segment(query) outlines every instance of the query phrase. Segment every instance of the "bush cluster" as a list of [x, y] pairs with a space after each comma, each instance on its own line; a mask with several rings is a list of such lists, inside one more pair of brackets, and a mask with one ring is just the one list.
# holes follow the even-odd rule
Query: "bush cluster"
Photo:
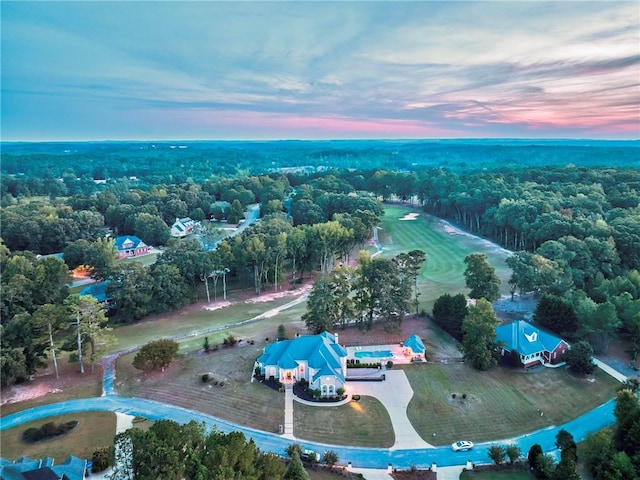
[[30, 443], [33, 443], [42, 440], [62, 435], [76, 427], [79, 421], [74, 420], [56, 425], [54, 422], [47, 422], [38, 428], [34, 427], [29, 428], [23, 432], [22, 437], [23, 441]]
[[347, 368], [378, 368], [381, 366], [381, 362], [365, 363], [359, 361], [361, 360], [358, 359], [347, 359]]

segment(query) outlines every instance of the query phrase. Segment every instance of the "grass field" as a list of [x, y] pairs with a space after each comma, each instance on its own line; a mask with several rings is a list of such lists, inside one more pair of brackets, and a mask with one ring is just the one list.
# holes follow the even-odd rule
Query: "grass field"
[[[134, 324], [120, 326], [114, 329], [112, 333], [117, 338], [117, 344], [111, 346], [111, 351], [123, 350], [132, 346], [144, 344], [152, 339], [175, 336], [205, 329], [224, 326], [251, 319], [267, 310], [283, 305], [291, 301], [294, 297], [288, 296], [266, 302], [246, 303], [242, 302], [223, 308], [211, 311], [193, 306], [175, 314], [156, 317], [150, 317]], [[258, 326], [256, 330], [261, 330]]]
[[471, 253], [486, 253], [490, 264], [496, 269], [496, 273], [502, 281], [501, 290], [503, 294], [509, 294], [508, 281], [511, 273], [505, 263], [508, 253], [492, 243], [464, 233], [448, 233], [453, 231], [445, 228], [445, 224], [438, 219], [421, 213], [415, 220], [400, 220], [409, 212], [420, 213], [420, 208], [412, 209], [406, 206], [385, 205], [385, 212], [379, 232], [379, 241], [382, 247], [384, 256], [391, 257], [403, 252], [418, 249], [425, 251], [427, 260], [419, 276], [420, 309], [431, 310], [434, 301], [444, 293], [454, 294], [467, 291], [463, 274], [465, 267], [464, 258]]
[[[68, 455], [73, 455], [90, 460], [94, 451], [100, 447], [108, 447], [112, 445], [116, 429], [116, 414], [109, 412], [90, 412], [63, 415], [27, 423], [15, 428], [7, 429], [2, 432], [2, 457], [15, 460], [22, 456], [27, 456], [31, 458], [41, 458], [45, 456], [55, 457], [56, 464], [62, 463]], [[37, 428], [50, 421], [56, 423], [68, 422], [76, 419], [78, 424], [73, 430], [60, 437], [33, 443], [26, 443], [21, 440], [22, 433], [28, 428], [33, 427]]]
[[390, 448], [394, 443], [395, 438], [391, 421], [388, 413], [380, 401], [372, 397], [363, 396], [359, 402], [353, 401], [341, 406], [333, 407], [315, 407], [294, 402], [294, 435], [301, 439], [339, 445], [354, 445], [368, 447]]
[[[265, 343], [264, 338], [255, 340], [255, 345], [251, 345], [244, 341], [238, 346], [221, 348], [208, 354], [192, 350], [177, 361], [163, 373], [157, 372], [146, 374], [136, 370], [131, 365], [133, 354], [120, 357], [117, 364], [118, 372], [117, 380], [119, 393], [124, 396], [133, 395], [156, 400], [185, 407], [244, 425], [270, 432], [278, 432], [279, 425], [284, 423], [284, 394], [258, 383], [251, 383], [250, 380], [255, 360], [262, 352]], [[201, 378], [203, 373], [209, 373], [212, 380], [203, 384]], [[233, 331], [238, 338], [242, 338], [242, 331]], [[274, 335], [277, 327], [272, 329]], [[201, 339], [198, 348], [202, 346]]]
[[408, 407], [408, 416], [417, 432], [427, 441], [441, 445], [447, 444], [461, 438], [477, 442], [508, 438], [552, 425], [560, 425], [590, 410], [612, 398], [619, 383], [600, 370], [596, 370], [593, 382], [573, 376], [564, 369], [545, 369], [530, 373], [499, 367], [486, 372], [479, 372], [464, 364], [431, 364], [427, 365], [408, 365], [403, 367], [414, 390], [414, 396]]

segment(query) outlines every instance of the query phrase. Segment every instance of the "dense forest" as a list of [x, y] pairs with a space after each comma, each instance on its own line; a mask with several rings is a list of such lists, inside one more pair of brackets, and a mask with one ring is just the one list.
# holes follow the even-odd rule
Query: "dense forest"
[[[429, 142], [220, 142], [152, 145], [136, 143], [73, 144], [12, 144], [2, 152], [0, 267], [2, 271], [2, 382], [6, 384], [33, 375], [54, 346], [70, 350], [78, 348], [74, 329], [69, 329], [69, 318], [83, 325], [83, 342], [95, 357], [108, 339], [105, 325], [134, 322], [150, 314], [173, 310], [203, 298], [203, 287], [216, 289], [220, 275], [244, 288], [277, 290], [297, 281], [312, 270], [321, 274], [336, 295], [344, 272], [333, 267], [349, 259], [371, 237], [388, 201], [407, 202], [511, 249], [512, 292], [537, 294], [544, 300], [535, 320], [572, 340], [589, 339], [596, 351], [606, 351], [609, 341], [622, 335], [629, 339], [632, 359], [640, 350], [640, 172], [637, 145], [632, 142], [544, 145]], [[356, 308], [331, 312], [334, 323], [343, 324], [367, 317], [369, 324], [375, 317], [401, 319], [409, 310], [411, 277], [404, 257], [381, 263], [360, 258], [355, 288]], [[108, 317], [97, 317], [68, 290], [69, 270], [84, 264], [95, 280], [107, 281]], [[115, 261], [113, 236], [137, 235], [146, 243], [164, 249], [152, 266]], [[234, 237], [222, 238], [218, 227], [224, 222], [236, 223], [251, 204], [260, 204], [260, 221]], [[170, 239], [169, 227], [175, 219], [188, 216], [202, 223], [196, 238]], [[383, 273], [392, 289], [374, 289], [370, 279]], [[374, 305], [394, 305], [390, 312]], [[64, 252], [63, 260], [47, 254]]]

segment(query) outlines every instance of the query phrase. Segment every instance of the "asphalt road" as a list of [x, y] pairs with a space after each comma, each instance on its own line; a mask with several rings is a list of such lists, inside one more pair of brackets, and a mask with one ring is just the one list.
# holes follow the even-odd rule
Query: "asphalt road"
[[[298, 441], [304, 448], [308, 448], [321, 452], [331, 449], [337, 453], [342, 463], [351, 462], [355, 468], [385, 468], [390, 464], [395, 468], [409, 468], [413, 465], [419, 468], [430, 467], [433, 462], [441, 466], [463, 465], [467, 460], [477, 464], [488, 463], [488, 449], [493, 445], [517, 444], [525, 455], [534, 443], [539, 443], [545, 452], [555, 450], [555, 436], [562, 427], [572, 434], [576, 441], [582, 441], [588, 433], [601, 429], [614, 423], [614, 399], [601, 406], [561, 426], [552, 427], [514, 438], [478, 444], [471, 452], [452, 452], [449, 446], [432, 448], [400, 449], [396, 450], [354, 447], [343, 447], [304, 441]], [[284, 450], [292, 441], [277, 435], [234, 424], [211, 416], [179, 407], [139, 398], [126, 398], [109, 395], [100, 397], [73, 400], [46, 405], [22, 411], [2, 418], [0, 424], [0, 431], [32, 421], [63, 414], [90, 411], [110, 411], [145, 417], [155, 420], [170, 419], [182, 424], [192, 420], [205, 423], [209, 428], [214, 427], [223, 432], [240, 431], [248, 438], [253, 438], [258, 447], [262, 450], [284, 455]]]

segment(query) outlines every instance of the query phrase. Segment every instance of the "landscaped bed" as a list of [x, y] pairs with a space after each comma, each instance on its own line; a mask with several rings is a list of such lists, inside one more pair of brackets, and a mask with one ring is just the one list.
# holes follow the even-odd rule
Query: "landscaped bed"
[[[90, 460], [95, 450], [100, 447], [107, 447], [112, 446], [116, 428], [116, 414], [109, 412], [89, 412], [85, 413], [76, 413], [52, 417], [31, 422], [2, 431], [2, 456], [11, 460], [15, 460], [22, 456], [33, 458], [41, 458], [45, 456], [55, 457], [56, 464], [62, 463], [68, 455], [73, 455]], [[58, 424], [64, 423], [77, 420], [78, 424], [74, 428], [58, 438], [40, 441], [35, 443], [25, 442], [22, 438], [23, 432], [31, 428], [40, 428], [44, 423], [51, 422]]]

